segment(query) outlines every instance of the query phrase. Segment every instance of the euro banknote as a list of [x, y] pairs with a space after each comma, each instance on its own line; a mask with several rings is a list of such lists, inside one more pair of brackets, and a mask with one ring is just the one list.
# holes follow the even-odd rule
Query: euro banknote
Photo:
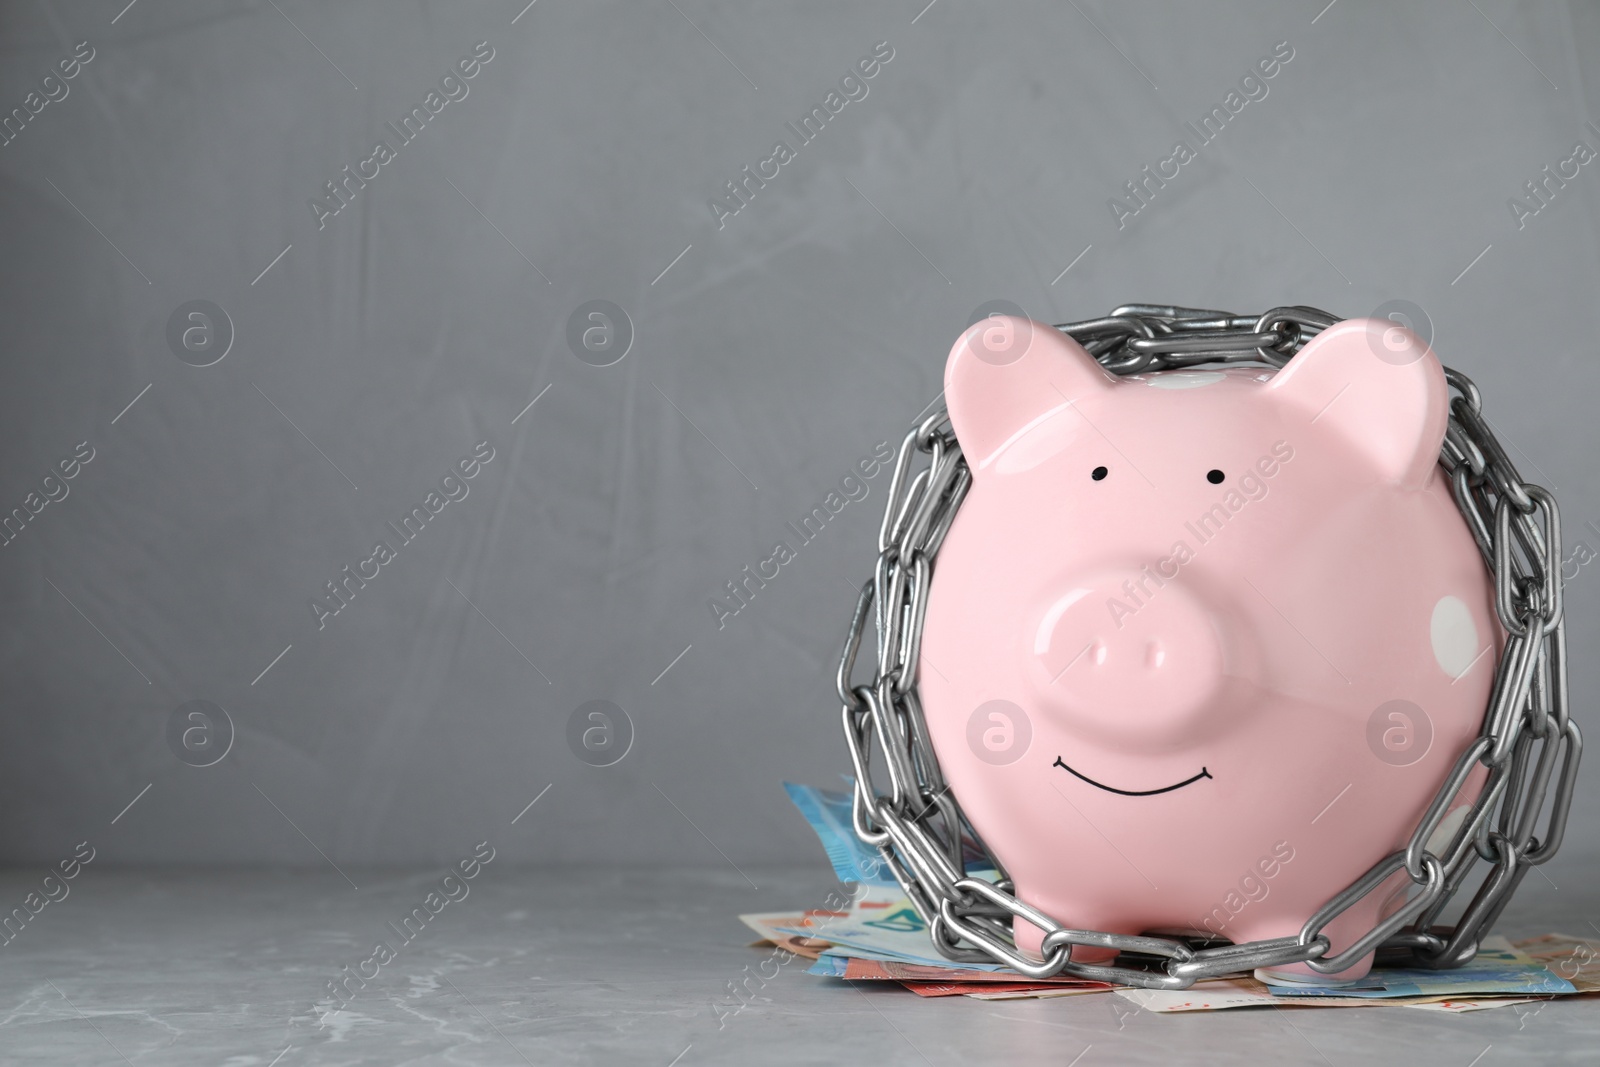
[[[1534, 998], [1525, 996], [1453, 997], [1445, 995], [1383, 998], [1348, 996], [1306, 996], [1280, 995], [1278, 990], [1250, 977], [1201, 980], [1185, 990], [1154, 990], [1119, 987], [1114, 993], [1148, 1011], [1160, 1014], [1256, 1007], [1307, 1006], [1327, 1008], [1342, 1007], [1408, 1007], [1451, 1012], [1460, 1012], [1528, 1002]], [[1007, 994], [984, 999], [1010, 999], [1028, 994]]]
[[1514, 946], [1571, 983], [1580, 994], [1600, 991], [1600, 941], [1556, 933], [1514, 942]]
[[[811, 786], [785, 782], [784, 787], [790, 798], [819, 838], [840, 882], [898, 888], [898, 883], [877, 850], [865, 844], [854, 834], [851, 793], [825, 790]], [[969, 836], [963, 838], [963, 863], [966, 874], [992, 879], [996, 876], [992, 867]]]
[[1514, 995], [1529, 996], [1569, 994], [1576, 991], [1574, 984], [1512, 945], [1503, 937], [1496, 935], [1484, 939], [1474, 960], [1459, 969], [1441, 970], [1398, 968], [1373, 969], [1365, 978], [1346, 984], [1317, 984], [1286, 980], [1279, 975], [1265, 978], [1274, 996], [1301, 998], [1336, 997], [1376, 1000], [1425, 996], [1450, 996]]
[[[775, 925], [776, 929], [786, 934], [823, 937], [834, 946], [823, 952], [823, 956], [855, 956], [903, 962], [947, 969], [952, 962], [937, 955], [928, 934], [926, 925], [910, 902], [904, 898], [873, 915], [862, 913], [830, 920], [824, 933], [818, 933], [815, 925]], [[1005, 970], [999, 964], [963, 963], [962, 968], [985, 971]]]
[[877, 852], [860, 841], [854, 833], [852, 821], [852, 797], [848, 794], [819, 789], [815, 787], [785, 782], [784, 787], [821, 842], [840, 882], [882, 886], [897, 886], [895, 879]]

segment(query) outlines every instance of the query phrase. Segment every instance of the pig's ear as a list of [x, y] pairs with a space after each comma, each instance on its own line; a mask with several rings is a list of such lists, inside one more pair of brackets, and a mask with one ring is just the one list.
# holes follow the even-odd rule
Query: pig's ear
[[1437, 462], [1449, 415], [1447, 382], [1440, 362], [1426, 342], [1410, 330], [1384, 319], [1346, 319], [1321, 333], [1275, 375], [1266, 388], [1282, 402], [1296, 407], [1308, 429], [1313, 422], [1340, 434], [1376, 465], [1385, 481], [1411, 487], [1423, 486]]
[[981, 320], [962, 333], [950, 352], [945, 373], [945, 397], [954, 430], [969, 463], [976, 469], [987, 465], [1009, 442], [1047, 413], [1117, 384], [1115, 377], [1101, 367], [1076, 341], [1051, 326], [1023, 318], [999, 315]]

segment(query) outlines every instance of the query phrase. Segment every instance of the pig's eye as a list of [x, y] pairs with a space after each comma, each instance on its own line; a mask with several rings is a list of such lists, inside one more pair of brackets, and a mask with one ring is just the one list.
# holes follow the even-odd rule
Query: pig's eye
[[1207, 480], [1213, 484], [1221, 484], [1225, 479], [1225, 475], [1223, 471], [1219, 469], [1211, 469], [1207, 475]]
[[1108, 476], [1108, 469], [1104, 466], [1098, 466], [1092, 471], [1091, 476], [1096, 481], [1102, 480]]

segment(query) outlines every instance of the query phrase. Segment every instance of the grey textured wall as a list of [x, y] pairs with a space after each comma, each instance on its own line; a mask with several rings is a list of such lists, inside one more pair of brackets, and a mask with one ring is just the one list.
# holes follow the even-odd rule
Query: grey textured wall
[[[1519, 218], [1508, 201], [1583, 143], [1600, 149], [1600, 10], [1591, 4], [1306, 2], [1205, 5], [890, 3], [267, 2], [8, 3], [0, 17], [0, 109], [24, 108], [0, 151], [0, 504], [5, 512], [54, 496], [0, 552], [0, 858], [54, 861], [85, 837], [115, 862], [378, 863], [455, 858], [485, 836], [514, 861], [751, 862], [820, 857], [778, 785], [784, 777], [826, 784], [845, 768], [830, 663], [870, 555], [885, 474], [721, 629], [708, 601], [935, 396], [949, 343], [981, 302], [1008, 298], [1048, 322], [1089, 316], [1134, 299], [1257, 310], [1297, 302], [1358, 316], [1400, 297], [1424, 308], [1439, 353], [1481, 383], [1493, 423], [1566, 506], [1567, 540], [1600, 548], [1594, 326], [1600, 161]], [[1293, 58], [1145, 207], [1120, 220], [1109, 203], [1282, 42]], [[1568, 604], [1578, 718], [1592, 730], [1599, 569], [1574, 565]], [[635, 726], [631, 750], [613, 767], [588, 767], [568, 747], [568, 718], [591, 699], [619, 704]], [[594, 299], [624, 308], [634, 337], [620, 362], [581, 361], [568, 341], [569, 318]], [[787, 131], [882, 41], [893, 55], [810, 144]], [[482, 441], [494, 454], [409, 544], [388, 531]], [[321, 628], [309, 601], [382, 538], [397, 554]], [[494, 50], [408, 144], [389, 130], [481, 41]], [[783, 139], [797, 152], [747, 205], [719, 222], [708, 202]], [[227, 325], [213, 321], [209, 356], [169, 343], [169, 318], [196, 299], [224, 309], [234, 336], [215, 364]], [[174, 710], [199, 699], [225, 710], [235, 732], [226, 759], [196, 768], [226, 725], [172, 744]], [[383, 138], [395, 152], [335, 215], [310, 205]], [[1582, 788], [1572, 847], [1598, 844], [1596, 790]], [[93, 54], [71, 80], [39, 83], [84, 40]]]

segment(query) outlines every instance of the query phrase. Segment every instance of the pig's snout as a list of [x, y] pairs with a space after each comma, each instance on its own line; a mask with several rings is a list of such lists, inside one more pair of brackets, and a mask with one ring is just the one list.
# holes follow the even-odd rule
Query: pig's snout
[[1202, 735], [1223, 683], [1226, 660], [1223, 636], [1216, 613], [1185, 586], [1181, 577], [1162, 581], [1147, 569], [1139, 571], [1107, 570], [1071, 583], [1045, 610], [1035, 635], [1033, 680], [1044, 706], [1056, 709], [1068, 729], [1120, 744], [1150, 750], [1175, 747]]

